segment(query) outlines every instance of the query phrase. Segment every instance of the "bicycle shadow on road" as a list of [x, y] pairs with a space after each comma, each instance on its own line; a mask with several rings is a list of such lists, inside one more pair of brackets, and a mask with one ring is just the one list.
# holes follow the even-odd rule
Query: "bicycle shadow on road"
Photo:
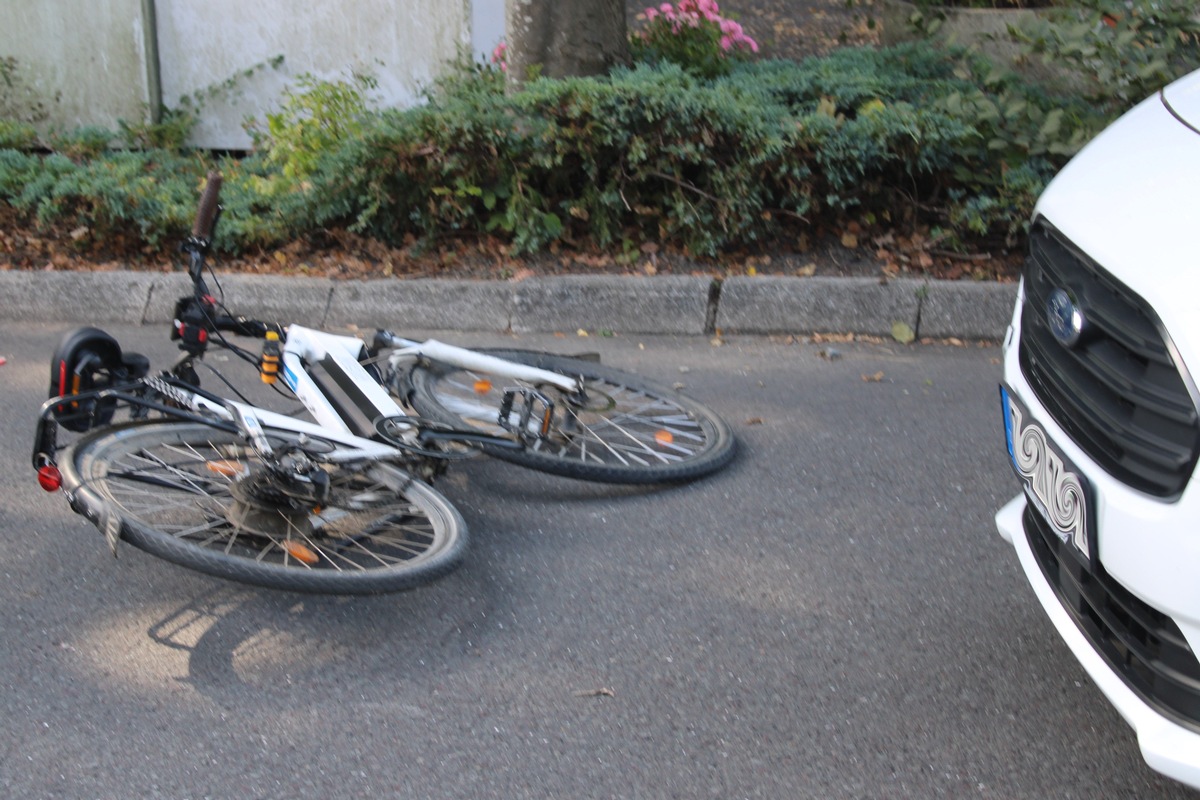
[[393, 686], [407, 677], [435, 674], [478, 649], [484, 629], [478, 621], [496, 612], [497, 593], [489, 586], [485, 571], [460, 570], [435, 584], [402, 593], [361, 597], [303, 595], [229, 585], [211, 588], [176, 606], [148, 627], [146, 634], [154, 644], [185, 655], [186, 673], [175, 679], [223, 707], [289, 707], [297, 703], [310, 703], [317, 695], [337, 695], [383, 679]]

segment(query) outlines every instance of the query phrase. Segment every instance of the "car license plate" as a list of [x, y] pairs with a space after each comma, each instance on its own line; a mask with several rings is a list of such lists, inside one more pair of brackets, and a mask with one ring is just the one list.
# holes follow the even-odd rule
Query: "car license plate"
[[1012, 465], [1023, 483], [1027, 497], [1062, 541], [1073, 546], [1088, 562], [1093, 558], [1094, 549], [1092, 492], [1089, 481], [1062, 452], [1024, 405], [1007, 387], [1002, 385], [1000, 389], [1004, 412], [1007, 443]]

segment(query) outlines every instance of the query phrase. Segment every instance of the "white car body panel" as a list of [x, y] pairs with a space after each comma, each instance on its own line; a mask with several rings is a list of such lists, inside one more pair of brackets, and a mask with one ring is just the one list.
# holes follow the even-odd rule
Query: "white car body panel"
[[[1176, 83], [1138, 105], [1081, 151], [1045, 190], [1036, 211], [1084, 253], [1149, 304], [1158, 317], [1184, 376], [1190, 366], [1200, 371], [1200, 248], [1195, 240], [1200, 233], [1200, 130], [1200, 96], [1200, 71]], [[1004, 379], [1063, 455], [1072, 460], [1093, 487], [1098, 559], [1110, 576], [1143, 602], [1172, 618], [1195, 652], [1200, 652], [1200, 488], [1195, 474], [1178, 497], [1165, 500], [1141, 493], [1109, 475], [1055, 422], [1023, 376], [1018, 359], [1023, 290], [1005, 341]], [[1027, 500], [1022, 493], [996, 514], [997, 529], [1015, 548], [1027, 578], [1057, 630], [1098, 687], [1136, 731], [1143, 756], [1151, 768], [1200, 789], [1200, 728], [1178, 723], [1142, 699], [1099, 654], [1062, 605], [1040, 567], [1027, 540], [1021, 519]], [[1195, 383], [1188, 384], [1194, 404], [1200, 405]]]

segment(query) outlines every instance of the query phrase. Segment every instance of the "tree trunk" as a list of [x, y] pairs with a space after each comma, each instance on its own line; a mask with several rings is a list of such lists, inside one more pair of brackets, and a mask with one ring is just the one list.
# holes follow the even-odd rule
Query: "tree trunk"
[[615, 65], [629, 61], [624, 0], [506, 0], [507, 51], [508, 79], [510, 86], [517, 86], [536, 75], [557, 78], [603, 74]]

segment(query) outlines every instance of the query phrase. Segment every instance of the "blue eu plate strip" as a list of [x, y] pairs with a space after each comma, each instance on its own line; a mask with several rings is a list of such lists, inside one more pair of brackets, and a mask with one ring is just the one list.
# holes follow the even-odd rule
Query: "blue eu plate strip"
[[1000, 385], [1000, 393], [1007, 449], [1011, 461], [1015, 464], [1015, 460], [1012, 425], [1008, 392], [1005, 386]]

